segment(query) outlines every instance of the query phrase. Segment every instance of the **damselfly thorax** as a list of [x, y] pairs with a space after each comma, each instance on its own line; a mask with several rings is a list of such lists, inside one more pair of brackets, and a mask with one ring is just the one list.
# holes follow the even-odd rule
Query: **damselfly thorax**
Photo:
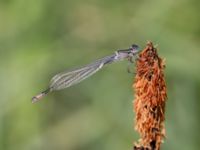
[[115, 53], [109, 56], [104, 57], [93, 62], [89, 64], [69, 71], [65, 71], [57, 74], [51, 79], [49, 86], [46, 90], [37, 95], [32, 98], [32, 101], [33, 103], [39, 100], [49, 93], [50, 92], [67, 88], [80, 82], [94, 74], [102, 68], [108, 64], [119, 61], [127, 59], [130, 61], [131, 61], [137, 57], [134, 57], [138, 54], [139, 50], [137, 45], [133, 44], [130, 48], [126, 49], [119, 50], [115, 51]]

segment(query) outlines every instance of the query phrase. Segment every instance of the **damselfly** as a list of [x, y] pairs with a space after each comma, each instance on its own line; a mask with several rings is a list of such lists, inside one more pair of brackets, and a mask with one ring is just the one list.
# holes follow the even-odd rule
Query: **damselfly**
[[33, 103], [39, 100], [49, 93], [50, 92], [63, 89], [69, 87], [78, 83], [89, 77], [94, 74], [102, 68], [108, 64], [122, 60], [127, 59], [131, 62], [132, 62], [133, 58], [135, 58], [139, 51], [137, 45], [133, 44], [130, 48], [126, 49], [118, 50], [113, 54], [97, 60], [89, 64], [76, 69], [65, 71], [60, 73], [56, 75], [51, 79], [49, 87], [44, 91], [37, 95], [32, 98], [32, 101]]

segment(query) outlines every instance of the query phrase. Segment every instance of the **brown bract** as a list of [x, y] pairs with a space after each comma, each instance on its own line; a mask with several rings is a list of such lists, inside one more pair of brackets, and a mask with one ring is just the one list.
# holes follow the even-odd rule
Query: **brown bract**
[[166, 85], [165, 83], [163, 69], [164, 71], [165, 65], [163, 59], [160, 58], [157, 53], [157, 49], [153, 45], [151, 42], [148, 42], [146, 48], [139, 54], [139, 58], [136, 62], [136, 74], [135, 81], [133, 87], [135, 92], [134, 109], [136, 117], [135, 118], [135, 130], [139, 131], [140, 136], [140, 140], [134, 144], [134, 150], [159, 150], [162, 141], [165, 136], [164, 119], [165, 121], [165, 102], [167, 98], [166, 89]]

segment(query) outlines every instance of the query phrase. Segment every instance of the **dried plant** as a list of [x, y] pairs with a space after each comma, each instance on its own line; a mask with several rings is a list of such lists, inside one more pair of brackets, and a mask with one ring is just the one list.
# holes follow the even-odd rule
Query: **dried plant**
[[164, 137], [165, 137], [165, 129], [164, 125], [165, 115], [165, 104], [167, 97], [166, 91], [166, 87], [163, 70], [164, 70], [165, 66], [163, 59], [160, 58], [157, 53], [157, 49], [153, 45], [151, 42], [148, 42], [146, 48], [139, 54], [139, 58], [136, 63], [136, 74], [135, 81], [133, 85], [135, 92], [134, 109], [136, 117], [135, 118], [135, 130], [139, 132], [140, 136], [140, 140], [134, 144], [134, 150], [159, 150]]

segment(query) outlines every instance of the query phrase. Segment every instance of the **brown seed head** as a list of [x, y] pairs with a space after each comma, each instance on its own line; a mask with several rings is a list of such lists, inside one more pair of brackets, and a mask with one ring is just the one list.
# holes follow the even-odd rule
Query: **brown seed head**
[[133, 87], [135, 91], [134, 110], [136, 114], [135, 123], [135, 128], [139, 133], [141, 138], [138, 143], [135, 144], [134, 149], [137, 150], [159, 150], [162, 141], [165, 135], [164, 123], [165, 117], [165, 102], [167, 98], [166, 89], [166, 85], [165, 83], [163, 69], [164, 71], [165, 65], [163, 59], [160, 58], [157, 53], [157, 49], [152, 46], [154, 45], [150, 42], [148, 42], [146, 48], [139, 54], [139, 58], [136, 63], [136, 74], [135, 81]]

